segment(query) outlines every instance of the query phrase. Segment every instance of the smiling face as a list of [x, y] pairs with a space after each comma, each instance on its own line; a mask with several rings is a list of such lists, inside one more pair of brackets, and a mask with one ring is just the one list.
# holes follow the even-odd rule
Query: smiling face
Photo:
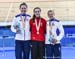
[[34, 10], [34, 14], [36, 17], [40, 17], [41, 11], [41, 9], [39, 8], [35, 8]]
[[50, 19], [54, 18], [55, 13], [53, 12], [55, 11], [52, 10], [48, 11], [48, 16]]
[[21, 13], [24, 14], [27, 12], [27, 6], [25, 5], [21, 5], [20, 8]]

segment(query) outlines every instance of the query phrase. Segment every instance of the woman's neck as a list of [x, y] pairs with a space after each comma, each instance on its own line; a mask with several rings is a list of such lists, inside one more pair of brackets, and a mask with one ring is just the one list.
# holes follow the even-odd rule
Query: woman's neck
[[50, 17], [52, 18], [48, 18], [50, 19], [54, 19], [54, 17]]
[[25, 14], [27, 13], [22, 13], [21, 11], [21, 14]]

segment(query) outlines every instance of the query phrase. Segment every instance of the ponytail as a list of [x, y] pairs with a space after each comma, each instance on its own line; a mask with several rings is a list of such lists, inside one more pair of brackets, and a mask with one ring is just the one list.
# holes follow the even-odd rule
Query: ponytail
[[32, 19], [34, 23], [35, 21], [36, 16], [34, 14]]

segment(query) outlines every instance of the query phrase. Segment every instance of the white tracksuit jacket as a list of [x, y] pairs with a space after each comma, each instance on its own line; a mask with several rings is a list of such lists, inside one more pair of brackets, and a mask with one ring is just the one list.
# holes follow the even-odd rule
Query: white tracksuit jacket
[[[29, 21], [31, 17], [30, 15], [26, 14], [19, 14], [15, 16], [12, 23], [11, 28], [12, 32], [15, 32], [16, 34], [15, 39], [18, 40], [30, 40], [30, 30]], [[22, 20], [20, 16], [24, 17], [25, 19], [25, 30], [23, 29]], [[17, 27], [18, 31], [16, 33], [16, 29]]]
[[[49, 28], [49, 24], [53, 25], [52, 26], [52, 30], [53, 38], [59, 40], [55, 43], [57, 44], [61, 42], [59, 41], [63, 38], [64, 34], [64, 30], [62, 24], [59, 20], [55, 19], [51, 20], [49, 20], [48, 19], [47, 24], [46, 28], [47, 26], [46, 31], [47, 29], [46, 33], [47, 31], [46, 36], [45, 44], [54, 44], [50, 42], [52, 41], [49, 40], [52, 40], [51, 36], [49, 30], [50, 32]], [[58, 32], [57, 34], [57, 30], [58, 28]], [[58, 34], [60, 35], [57, 35]]]

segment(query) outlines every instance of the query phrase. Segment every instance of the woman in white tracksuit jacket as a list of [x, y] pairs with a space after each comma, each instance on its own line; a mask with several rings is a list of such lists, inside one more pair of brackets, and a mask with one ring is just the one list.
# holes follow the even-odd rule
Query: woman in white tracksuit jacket
[[29, 59], [30, 45], [30, 30], [29, 21], [31, 17], [30, 15], [26, 14], [27, 8], [27, 4], [26, 3], [22, 3], [20, 6], [20, 9], [21, 13], [15, 16], [12, 23], [11, 28], [12, 31], [16, 33], [15, 40], [15, 53], [16, 59]]
[[46, 33], [47, 31], [46, 38], [46, 42], [45, 40], [46, 48], [46, 59], [61, 59], [61, 47], [60, 40], [63, 38], [64, 34], [64, 30], [61, 22], [58, 20], [54, 18], [54, 11], [53, 10], [49, 10], [48, 13], [49, 20], [47, 22], [47, 29]]

